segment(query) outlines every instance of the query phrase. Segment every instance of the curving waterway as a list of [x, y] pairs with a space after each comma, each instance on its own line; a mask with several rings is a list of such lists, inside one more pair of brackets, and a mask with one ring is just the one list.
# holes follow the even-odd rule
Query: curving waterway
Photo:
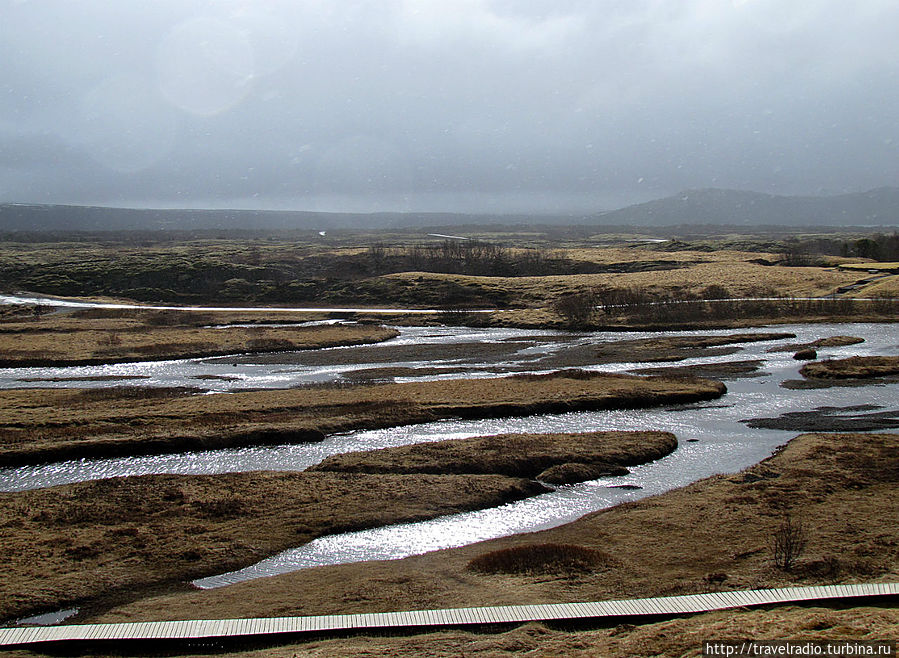
[[[324, 537], [237, 572], [197, 580], [195, 586], [206, 588], [315, 566], [378, 559], [391, 559], [559, 525], [592, 511], [662, 492], [717, 473], [735, 472], [762, 460], [798, 432], [749, 428], [744, 421], [828, 407], [838, 419], [846, 407], [896, 411], [899, 383], [798, 391], [781, 387], [783, 381], [801, 379], [792, 352], [768, 352], [771, 347], [838, 335], [862, 336], [866, 342], [850, 346], [819, 349], [819, 358], [841, 358], [858, 355], [899, 355], [899, 325], [881, 324], [782, 325], [769, 330], [795, 333], [797, 338], [739, 345], [734, 353], [681, 360], [676, 366], [758, 360], [760, 370], [747, 376], [726, 379], [729, 393], [714, 402], [652, 409], [586, 412], [473, 421], [456, 420], [334, 435], [319, 443], [124, 458], [79, 460], [0, 470], [0, 491], [17, 491], [95, 479], [157, 473], [203, 474], [263, 470], [301, 470], [337, 453], [510, 432], [580, 432], [615, 429], [666, 430], [677, 434], [680, 448], [661, 460], [631, 469], [631, 474], [560, 487], [549, 493], [495, 508], [447, 516], [431, 520]], [[454, 377], [490, 377], [512, 372], [542, 372], [564, 364], [566, 354], [593, 349], [600, 343], [659, 335], [640, 332], [571, 334], [563, 332], [492, 329], [399, 327], [399, 337], [378, 345], [274, 354], [134, 363], [71, 368], [21, 368], [0, 370], [0, 387], [47, 386], [189, 386], [212, 393], [265, 388], [283, 388], [328, 381], [405, 381]], [[587, 367], [591, 369], [621, 372], [659, 364], [629, 362]], [[665, 335], [732, 334], [738, 330], [674, 332]]]

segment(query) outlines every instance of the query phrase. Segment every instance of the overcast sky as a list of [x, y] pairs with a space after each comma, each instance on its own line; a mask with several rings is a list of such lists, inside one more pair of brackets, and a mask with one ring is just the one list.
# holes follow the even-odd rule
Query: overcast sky
[[0, 201], [170, 207], [248, 207], [323, 210], [580, 211], [612, 208], [693, 188], [726, 187], [780, 194], [830, 194], [899, 184], [899, 2], [891, 0], [165, 0], [0, 0]]

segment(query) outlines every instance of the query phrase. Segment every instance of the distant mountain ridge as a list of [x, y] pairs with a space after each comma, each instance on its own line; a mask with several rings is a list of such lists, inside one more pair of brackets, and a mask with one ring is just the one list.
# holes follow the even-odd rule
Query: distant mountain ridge
[[899, 227], [899, 187], [884, 187], [865, 192], [823, 197], [801, 196], [779, 196], [739, 190], [707, 189], [686, 191], [673, 196], [592, 215], [415, 213], [388, 212], [368, 213], [251, 210], [143, 209], [61, 205], [0, 204], [0, 231], [106, 231], [129, 230], [289, 230], [372, 229], [466, 225], [567, 224], [634, 227], [692, 225], [851, 226]]
[[0, 204], [0, 231], [84, 231], [171, 230], [293, 230], [370, 229], [445, 226], [464, 224], [531, 224], [537, 221], [554, 224], [584, 223], [585, 215], [530, 215], [468, 214], [429, 212], [414, 213], [392, 212], [360, 213], [234, 209], [145, 209], [66, 205]]
[[720, 189], [707, 189], [686, 191], [673, 196], [594, 215], [596, 223], [616, 225], [753, 225], [814, 226], [899, 226], [899, 187], [884, 187], [864, 192], [821, 197], [805, 196], [779, 196], [747, 191]]

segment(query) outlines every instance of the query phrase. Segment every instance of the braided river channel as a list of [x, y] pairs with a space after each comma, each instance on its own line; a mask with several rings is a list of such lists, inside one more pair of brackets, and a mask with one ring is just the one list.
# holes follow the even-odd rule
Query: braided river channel
[[[332, 454], [511, 432], [582, 432], [604, 430], [666, 430], [676, 434], [680, 446], [668, 457], [631, 469], [630, 474], [557, 487], [551, 492], [490, 509], [324, 537], [237, 571], [194, 581], [202, 589], [322, 565], [396, 558], [564, 524], [593, 511], [679, 487], [713, 474], [735, 472], [761, 461], [802, 430], [865, 429], [881, 430], [899, 426], [899, 382], [811, 389], [783, 387], [784, 382], [803, 380], [792, 351], [769, 350], [838, 335], [864, 337], [864, 343], [818, 349], [818, 358], [899, 355], [899, 324], [799, 324], [764, 328], [686, 332], [577, 333], [510, 329], [474, 329], [455, 327], [399, 327], [400, 336], [384, 343], [358, 347], [81, 367], [0, 369], [0, 388], [130, 386], [189, 387], [207, 394], [228, 394], [242, 390], [295, 387], [326, 382], [403, 381], [464, 377], [492, 377], [521, 372], [543, 372], [575, 365], [592, 370], [627, 372], [664, 365], [741, 364], [714, 377], [725, 381], [729, 392], [712, 402], [633, 410], [584, 412], [478, 420], [448, 420], [418, 425], [333, 435], [319, 443], [259, 447], [164, 455], [82, 460], [0, 469], [0, 491], [19, 491], [87, 480], [158, 473], [201, 474], [267, 470], [303, 470]], [[591, 364], [587, 357], [606, 343], [647, 337], [733, 334], [752, 331], [791, 332], [797, 337], [742, 344], [669, 364], [632, 362]], [[785, 419], [798, 421], [788, 429], [771, 429], [772, 422], [747, 422], [753, 419]]]

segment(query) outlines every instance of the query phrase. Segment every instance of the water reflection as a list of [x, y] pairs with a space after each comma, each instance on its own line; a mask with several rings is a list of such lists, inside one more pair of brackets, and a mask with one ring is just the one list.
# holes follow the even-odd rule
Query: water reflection
[[[332, 435], [322, 443], [256, 447], [191, 453], [99, 459], [86, 459], [17, 468], [0, 469], [0, 490], [11, 491], [103, 478], [157, 473], [204, 474], [262, 470], [302, 470], [333, 454], [457, 438], [513, 432], [573, 432], [612, 429], [657, 429], [675, 432], [681, 442], [694, 437], [709, 441], [728, 441], [760, 436], [760, 430], [747, 430], [742, 419], [771, 417], [794, 411], [806, 411], [820, 406], [876, 404], [893, 409], [896, 397], [892, 386], [870, 386], [848, 389], [787, 390], [779, 386], [786, 379], [797, 379], [800, 365], [788, 352], [767, 352], [772, 343], [747, 343], [742, 351], [732, 356], [686, 359], [676, 365], [758, 359], [765, 363], [759, 377], [728, 381], [729, 394], [714, 403], [662, 409], [624, 410], [468, 421], [450, 420], [420, 425]], [[867, 337], [863, 344], [821, 350], [823, 356], [841, 357], [870, 354], [899, 354], [899, 329], [894, 325], [799, 325], [782, 328], [797, 334], [799, 342], [823, 336], [847, 334]], [[439, 343], [473, 339], [501, 341], [539, 338], [557, 350], [556, 334], [515, 330], [473, 330], [461, 328], [414, 328], [405, 330], [396, 341], [429, 341]], [[567, 335], [575, 342], [645, 337], [648, 333], [632, 332], [621, 334]], [[133, 367], [126, 372], [134, 376], [135, 370], [167, 367], [177, 369], [184, 361], [147, 364], [120, 364]], [[648, 364], [622, 363], [591, 367], [596, 370], [625, 371]], [[290, 385], [289, 376], [277, 369], [267, 375], [270, 384]], [[466, 371], [467, 376], [496, 376], [495, 371], [473, 368]], [[335, 377], [340, 369], [330, 369], [321, 376]], [[456, 376], [431, 373], [428, 379]], [[721, 464], [723, 469], [743, 468], [739, 466]]]
[[[826, 406], [854, 406], [866, 404], [895, 409], [899, 384], [872, 385], [854, 388], [791, 390], [780, 387], [785, 380], [799, 378], [799, 364], [789, 352], [768, 352], [772, 342], [744, 344], [736, 355], [681, 360], [677, 365], [755, 360], [763, 363], [758, 377], [729, 380], [727, 396], [709, 403], [650, 409], [585, 412], [470, 421], [454, 420], [329, 436], [322, 443], [248, 448], [181, 454], [76, 461], [0, 470], [0, 489], [11, 491], [110, 477], [157, 473], [217, 473], [260, 470], [301, 470], [337, 453], [511, 432], [576, 432], [625, 429], [664, 430], [676, 433], [681, 446], [665, 459], [632, 469], [632, 474], [561, 487], [550, 493], [500, 507], [431, 520], [321, 538], [238, 572], [197, 581], [199, 586], [210, 587], [311, 566], [374, 559], [390, 559], [558, 525], [595, 510], [668, 490], [716, 473], [736, 472], [765, 458], [797, 432], [747, 428], [744, 419], [769, 417]], [[505, 369], [540, 371], [539, 358], [574, 346], [660, 335], [642, 332], [574, 334], [503, 329], [431, 328], [403, 328], [395, 346], [458, 346], [444, 351], [456, 356], [472, 347], [488, 357], [444, 373], [433, 367], [450, 365], [425, 361], [365, 361], [365, 357], [388, 345], [333, 349], [328, 357], [292, 353], [280, 359], [229, 358], [128, 364], [79, 369], [33, 369], [57, 376], [70, 373], [147, 376], [146, 385], [174, 385], [201, 372], [212, 375], [219, 368], [253, 387], [287, 387], [312, 378], [333, 382], [352, 370], [403, 366], [410, 375], [401, 380], [494, 376]], [[866, 343], [818, 350], [821, 358], [899, 354], [899, 326], [883, 324], [786, 325], [776, 330], [797, 333], [797, 338], [775, 343], [803, 342], [834, 335], [864, 336]], [[595, 370], [624, 371], [656, 364], [624, 363], [589, 366]], [[0, 372], [0, 385], [11, 386], [23, 373]], [[229, 390], [235, 382], [208, 380], [207, 386]], [[667, 334], [680, 335], [736, 333], [723, 330]], [[426, 377], [414, 377], [416, 367], [428, 365]], [[639, 489], [611, 488], [623, 484], [643, 487]], [[62, 385], [81, 385], [67, 380]]]

